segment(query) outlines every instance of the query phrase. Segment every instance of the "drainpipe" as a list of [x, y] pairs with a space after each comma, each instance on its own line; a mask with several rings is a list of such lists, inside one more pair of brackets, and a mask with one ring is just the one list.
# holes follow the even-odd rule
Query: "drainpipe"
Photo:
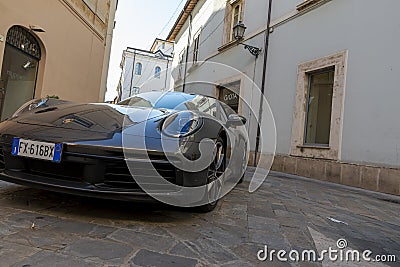
[[260, 123], [262, 123], [263, 105], [263, 96], [265, 95], [266, 81], [266, 76], [268, 60], [269, 43], [270, 35], [270, 28], [271, 22], [272, 6], [273, 0], [269, 0], [267, 23], [265, 42], [264, 49], [263, 75], [262, 76], [261, 94], [260, 102], [259, 119], [260, 121], [257, 128], [257, 132], [256, 143], [254, 159], [254, 166], [257, 166], [257, 162], [258, 158], [257, 155], [260, 149], [259, 147], [260, 145], [260, 138], [261, 132]]
[[132, 91], [132, 87], [134, 74], [135, 68], [136, 55], [136, 51], [134, 51], [134, 58], [132, 68], [132, 72], [130, 84], [129, 95], [129, 97], [131, 97]]
[[190, 45], [192, 28], [192, 15], [190, 12], [189, 17], [189, 29], [188, 40], [186, 52], [185, 66], [184, 71], [184, 78], [182, 91], [185, 92], [186, 84], [186, 78], [187, 68], [189, 56]]

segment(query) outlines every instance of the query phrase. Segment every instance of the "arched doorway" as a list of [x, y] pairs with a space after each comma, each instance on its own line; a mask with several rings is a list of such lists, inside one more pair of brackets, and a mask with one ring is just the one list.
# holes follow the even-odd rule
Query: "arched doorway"
[[41, 50], [38, 40], [26, 29], [20, 26], [14, 26], [9, 29], [7, 34], [5, 50], [4, 51], [3, 62], [0, 81], [0, 120], [2, 121], [12, 116], [12, 115], [20, 106], [34, 97], [37, 77], [38, 67], [41, 57]]

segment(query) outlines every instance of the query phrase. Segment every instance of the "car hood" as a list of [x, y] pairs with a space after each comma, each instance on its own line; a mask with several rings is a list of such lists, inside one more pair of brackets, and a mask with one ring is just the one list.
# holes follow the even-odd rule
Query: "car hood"
[[18, 117], [11, 119], [19, 123], [25, 124], [46, 126], [59, 128], [107, 133], [117, 131], [123, 128], [138, 124], [154, 118], [166, 116], [170, 111], [149, 108], [127, 107], [109, 104], [83, 104], [68, 103], [59, 105], [43, 107], [21, 114]]

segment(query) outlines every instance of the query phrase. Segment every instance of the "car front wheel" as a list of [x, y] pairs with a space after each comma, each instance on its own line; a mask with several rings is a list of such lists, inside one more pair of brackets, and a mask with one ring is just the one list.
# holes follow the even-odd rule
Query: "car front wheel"
[[218, 201], [221, 195], [223, 183], [223, 177], [226, 167], [226, 148], [224, 143], [222, 139], [218, 138], [215, 144], [216, 151], [215, 154], [214, 159], [208, 168], [207, 173], [207, 189], [206, 196], [208, 204], [198, 207], [199, 211], [204, 212], [209, 212], [215, 209], [218, 203]]

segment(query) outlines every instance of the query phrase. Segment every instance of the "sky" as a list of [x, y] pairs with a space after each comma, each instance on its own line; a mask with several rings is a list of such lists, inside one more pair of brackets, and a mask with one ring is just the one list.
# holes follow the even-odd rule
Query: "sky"
[[156, 37], [165, 39], [176, 20], [182, 10], [186, 0], [153, 0], [149, 1], [135, 0], [119, 0], [118, 8], [116, 14], [116, 25], [114, 32], [111, 54], [108, 78], [106, 100], [113, 100], [117, 93], [117, 88], [121, 72], [120, 64], [122, 57], [122, 52], [128, 47], [143, 49], [150, 49]]

